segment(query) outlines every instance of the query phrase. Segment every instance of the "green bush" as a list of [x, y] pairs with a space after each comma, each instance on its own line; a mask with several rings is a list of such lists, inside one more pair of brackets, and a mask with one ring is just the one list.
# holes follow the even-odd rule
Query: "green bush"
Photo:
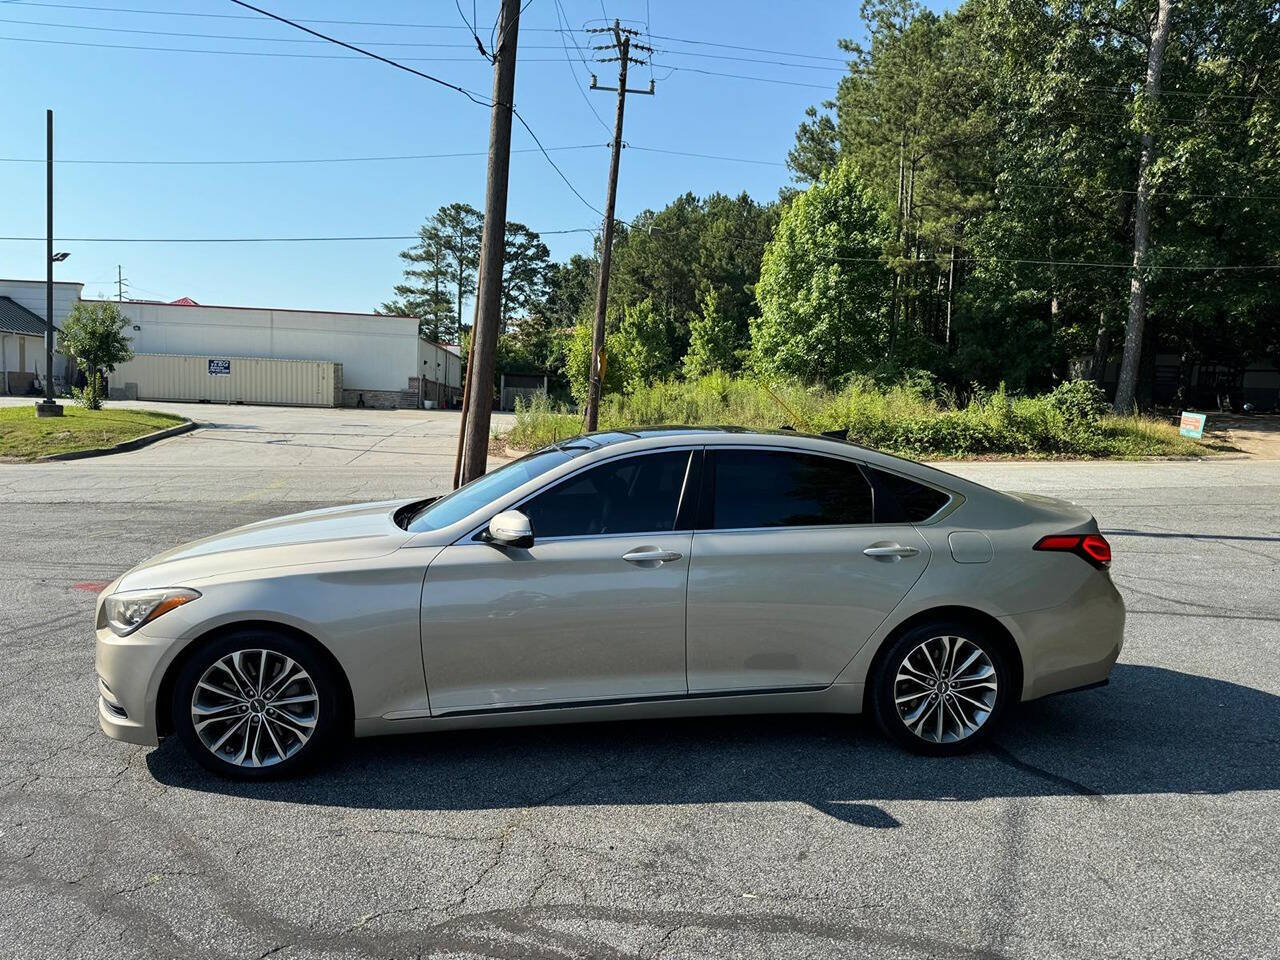
[[[879, 385], [872, 379], [856, 378], [837, 391], [793, 383], [767, 383], [717, 372], [695, 380], [658, 382], [628, 393], [609, 393], [602, 399], [599, 421], [602, 430], [661, 424], [732, 425], [758, 429], [789, 427], [805, 432], [836, 432], [861, 445], [911, 457], [948, 458], [993, 457], [1065, 457], [1098, 458], [1181, 455], [1202, 456], [1208, 452], [1204, 445], [1179, 436], [1172, 424], [1141, 417], [1116, 417], [1097, 405], [1091, 390], [1069, 382], [1048, 395], [1012, 396], [1003, 389], [977, 393], [963, 405], [929, 377], [912, 377], [893, 385]], [[582, 432], [582, 412], [556, 407], [544, 398], [517, 408], [515, 427], [504, 438], [510, 447], [529, 450]]]
[[1095, 422], [1110, 412], [1110, 406], [1101, 387], [1093, 381], [1081, 379], [1064, 381], [1048, 395], [1050, 401], [1062, 414], [1067, 421], [1074, 424]]

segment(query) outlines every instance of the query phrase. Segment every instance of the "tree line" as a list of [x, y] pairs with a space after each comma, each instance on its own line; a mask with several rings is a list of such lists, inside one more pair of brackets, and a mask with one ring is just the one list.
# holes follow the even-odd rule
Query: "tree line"
[[[840, 42], [850, 66], [827, 101], [808, 110], [786, 159], [796, 182], [767, 203], [743, 196], [685, 194], [618, 227], [607, 324], [606, 389], [628, 391], [660, 379], [739, 371], [833, 385], [855, 375], [894, 379], [922, 370], [945, 383], [1039, 390], [1076, 375], [1101, 379], [1129, 356], [1138, 402], [1150, 402], [1156, 351], [1178, 355], [1183, 378], [1195, 362], [1219, 364], [1235, 380], [1257, 360], [1280, 364], [1280, 7], [1266, 0], [969, 0], [950, 13], [936, 14], [909, 0], [869, 0], [863, 7], [866, 40]], [[500, 364], [556, 373], [579, 401], [585, 391], [597, 260], [579, 255], [555, 264], [534, 232], [509, 223]], [[417, 315], [434, 338], [465, 335], [462, 304], [474, 287], [480, 214], [454, 203], [425, 224], [389, 311]]]

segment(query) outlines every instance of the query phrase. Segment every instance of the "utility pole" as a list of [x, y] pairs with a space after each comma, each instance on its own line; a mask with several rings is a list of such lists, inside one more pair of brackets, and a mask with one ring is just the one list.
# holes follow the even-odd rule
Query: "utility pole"
[[117, 265], [117, 298], [118, 302], [123, 302], [123, 290], [128, 284], [128, 280], [122, 277], [122, 265]]
[[[1149, 249], [1152, 181], [1152, 168], [1156, 159], [1155, 121], [1149, 111], [1143, 114], [1144, 129], [1142, 133], [1134, 216], [1134, 249], [1130, 285], [1129, 312], [1116, 393], [1113, 405], [1116, 413], [1124, 415], [1134, 412], [1146, 310], [1146, 261]], [[1158, 0], [1156, 16], [1152, 23], [1146, 79], [1143, 96], [1149, 108], [1154, 108], [1160, 97], [1163, 63], [1175, 4], [1174, 0]]]
[[520, 0], [502, 0], [497, 47], [493, 53], [494, 71], [489, 158], [477, 297], [477, 312], [472, 334], [460, 438], [460, 452], [457, 473], [462, 485], [484, 474], [486, 469], [492, 406], [492, 391], [501, 298], [512, 118], [520, 8]]
[[53, 188], [54, 184], [53, 137], [53, 111], [49, 108], [46, 112], [46, 135], [47, 157], [46, 167], [47, 205], [47, 233], [46, 256], [47, 275], [46, 294], [45, 369], [45, 398], [36, 407], [38, 416], [60, 416], [64, 412], [55, 399], [53, 382], [54, 324], [54, 265], [55, 261], [53, 220], [54, 214]]
[[612, 143], [610, 172], [603, 226], [600, 271], [593, 329], [591, 360], [585, 426], [587, 433], [598, 428], [598, 415], [605, 361], [604, 352], [605, 323], [610, 274], [616, 195], [622, 138], [626, 94], [653, 95], [655, 91], [652, 79], [648, 91], [627, 89], [628, 64], [644, 65], [646, 60], [631, 58], [631, 47], [652, 53], [652, 48], [632, 43], [632, 39], [638, 32], [621, 26], [617, 19], [611, 27], [590, 29], [588, 33], [613, 33], [614, 43], [596, 46], [596, 50], [617, 50], [617, 56], [602, 58], [601, 62], [619, 62], [619, 76], [617, 88], [600, 86], [593, 74], [590, 86], [592, 90], [617, 91], [617, 101], [614, 138]]

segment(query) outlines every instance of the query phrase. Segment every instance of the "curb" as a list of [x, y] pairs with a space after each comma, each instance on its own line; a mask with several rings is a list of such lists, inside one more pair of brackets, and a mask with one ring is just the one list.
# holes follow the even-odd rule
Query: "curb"
[[167, 438], [189, 432], [201, 425], [194, 421], [189, 421], [126, 441], [111, 447], [91, 449], [44, 456], [27, 461], [33, 463], [67, 461], [108, 455], [136, 450]]

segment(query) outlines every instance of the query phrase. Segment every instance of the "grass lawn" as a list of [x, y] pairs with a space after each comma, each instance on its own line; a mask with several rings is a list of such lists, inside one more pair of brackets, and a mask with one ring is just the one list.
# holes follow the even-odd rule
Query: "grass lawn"
[[32, 403], [19, 407], [0, 407], [0, 458], [28, 460], [43, 456], [112, 446], [184, 422], [182, 417], [148, 411], [109, 409], [89, 411], [65, 402], [63, 417], [37, 418], [33, 399]]

